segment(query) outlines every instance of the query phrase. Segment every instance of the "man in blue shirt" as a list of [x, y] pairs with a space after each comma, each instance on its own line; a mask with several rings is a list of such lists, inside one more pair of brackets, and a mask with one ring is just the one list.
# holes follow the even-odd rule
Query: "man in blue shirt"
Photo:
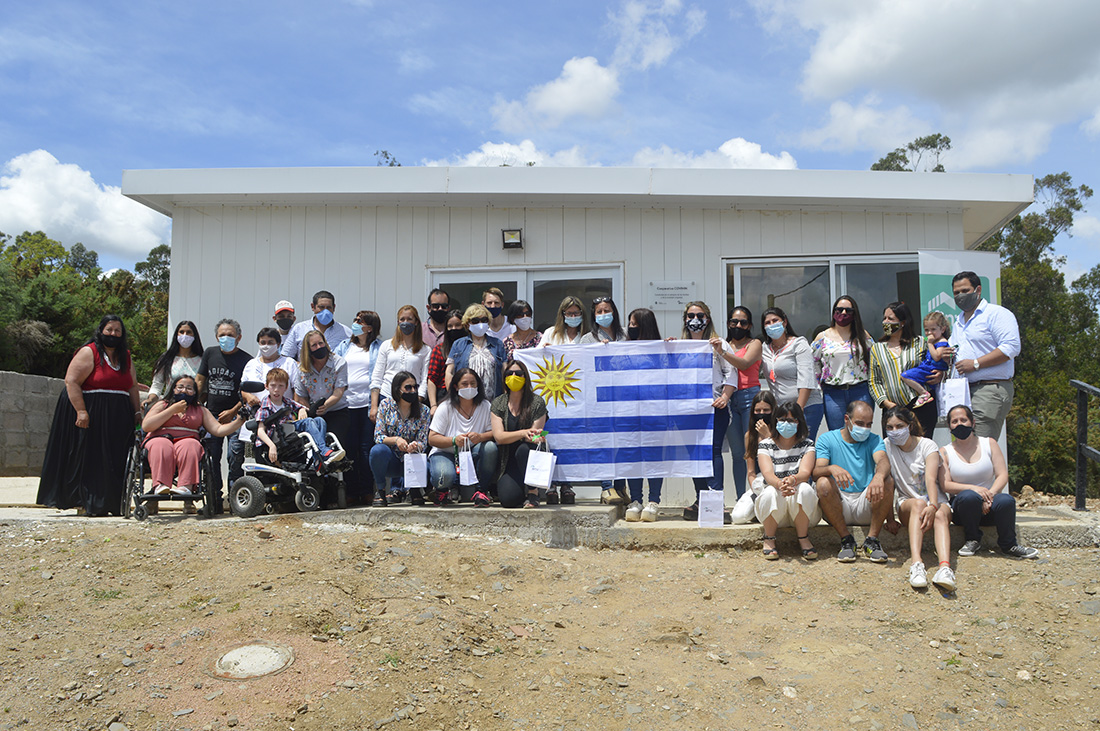
[[892, 518], [894, 488], [888, 459], [882, 439], [871, 432], [873, 421], [873, 408], [862, 400], [853, 400], [848, 404], [843, 429], [830, 431], [818, 438], [816, 445], [816, 463], [813, 475], [816, 480], [816, 489], [823, 515], [841, 537], [841, 549], [836, 558], [842, 562], [853, 562], [856, 558], [855, 540], [848, 530], [848, 524], [868, 525], [867, 536], [860, 550], [873, 562], [884, 563], [889, 559], [877, 538], [885, 521]]
[[296, 359], [300, 357], [301, 342], [310, 331], [317, 330], [323, 335], [330, 350], [334, 350], [339, 344], [352, 336], [351, 328], [334, 320], [335, 304], [334, 295], [330, 292], [322, 290], [314, 294], [310, 304], [314, 316], [306, 321], [295, 324], [284, 338], [280, 353], [285, 356]]
[[956, 318], [950, 342], [955, 348], [955, 369], [969, 380], [971, 407], [975, 415], [974, 433], [981, 437], [999, 438], [1013, 401], [1014, 391], [1012, 380], [1014, 373], [1014, 359], [1022, 351], [1018, 323], [1012, 312], [983, 298], [980, 280], [976, 272], [964, 271], [954, 275], [952, 286], [956, 305], [963, 312]]

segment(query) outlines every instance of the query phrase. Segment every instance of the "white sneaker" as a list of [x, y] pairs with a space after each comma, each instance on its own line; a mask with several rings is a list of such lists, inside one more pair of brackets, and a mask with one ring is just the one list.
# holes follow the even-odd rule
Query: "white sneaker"
[[625, 520], [628, 522], [639, 522], [641, 519], [643, 511], [643, 507], [640, 502], [635, 501], [630, 504], [625, 513]]
[[644, 522], [655, 522], [657, 519], [659, 507], [658, 503], [650, 501], [646, 505], [641, 512], [641, 520]]
[[957, 588], [955, 576], [953, 570], [948, 566], [941, 566], [934, 575], [932, 581], [935, 586], [947, 591], [954, 592]]
[[171, 494], [179, 496], [192, 496], [193, 494], [191, 487], [177, 485], [173, 485], [170, 489]]
[[171, 494], [172, 490], [171, 486], [163, 485], [158, 485], [154, 490], [155, 495], [167, 495]]
[[925, 588], [929, 585], [924, 564], [918, 562], [911, 565], [909, 573], [909, 583], [914, 588]]

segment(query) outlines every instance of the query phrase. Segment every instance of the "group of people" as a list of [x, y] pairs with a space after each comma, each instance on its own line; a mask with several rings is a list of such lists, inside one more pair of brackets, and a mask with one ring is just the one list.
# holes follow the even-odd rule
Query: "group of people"
[[[240, 323], [226, 317], [215, 326], [217, 345], [204, 349], [193, 321], [177, 323], [169, 347], [156, 363], [148, 395], [142, 405], [121, 319], [108, 315], [69, 366], [43, 468], [38, 502], [63, 508], [78, 506], [93, 515], [117, 511], [130, 430], [139, 423], [147, 434], [154, 490], [185, 494], [196, 485], [197, 457], [204, 449], [218, 464], [226, 451], [230, 484], [241, 476], [245, 451], [240, 410], [256, 412], [273, 394], [241, 392], [242, 381], [269, 383], [272, 371], [296, 410], [312, 415], [302, 430], [335, 433], [354, 465], [345, 474], [349, 502], [376, 506], [401, 501], [533, 507], [576, 499], [567, 483], [542, 492], [524, 484], [527, 456], [544, 442], [547, 410], [516, 350], [558, 345], [661, 339], [655, 315], [645, 307], [632, 310], [624, 320], [611, 296], [586, 303], [571, 295], [562, 301], [550, 328], [535, 330], [531, 304], [519, 299], [507, 305], [500, 289], [488, 288], [479, 303], [453, 310], [448, 292], [434, 288], [427, 298], [427, 321], [413, 304], [400, 307], [392, 336], [384, 337], [379, 313], [360, 309], [349, 326], [337, 321], [335, 295], [323, 289], [312, 296], [309, 318], [299, 322], [291, 302], [277, 302], [270, 325], [257, 332], [257, 355], [244, 351]], [[841, 561], [855, 558], [847, 523], [870, 524], [863, 550], [872, 560], [886, 560], [876, 537], [882, 526], [895, 529], [894, 507], [919, 548], [921, 532], [951, 519], [966, 526], [965, 554], [980, 535], [978, 524], [996, 523], [1002, 548], [1015, 555], [1031, 551], [1016, 546], [1004, 459], [995, 443], [1011, 405], [1013, 360], [1021, 348], [1013, 314], [983, 298], [977, 274], [962, 271], [952, 284], [961, 314], [952, 321], [933, 311], [918, 328], [906, 303], [892, 302], [883, 309], [881, 340], [869, 337], [855, 299], [844, 294], [833, 303], [830, 326], [809, 341], [796, 333], [782, 308], [765, 309], [756, 336], [752, 311], [739, 305], [729, 313], [725, 338], [720, 335], [707, 304], [693, 301], [684, 308], [680, 338], [708, 340], [713, 349], [713, 477], [695, 479], [695, 490], [723, 490], [723, 446], [728, 442], [738, 502], [727, 521], [764, 523], [766, 557], [774, 557], [776, 527], [796, 527], [805, 557], [816, 556], [805, 531], [823, 515], [842, 536]], [[972, 409], [952, 409], [949, 420], [956, 443], [940, 452], [929, 439], [939, 418], [933, 393], [951, 368], [969, 381]], [[641, 479], [603, 483], [602, 501], [627, 504], [626, 520], [656, 520], [663, 481], [650, 478], [647, 501]], [[402, 478], [403, 454], [427, 452], [428, 488], [405, 489]], [[870, 434], [875, 409], [881, 407], [887, 442]], [[685, 520], [698, 518], [698, 500], [683, 511]], [[255, 449], [271, 448], [261, 435], [250, 434]], [[460, 478], [462, 464], [472, 465], [477, 477]], [[207, 433], [200, 450], [196, 442], [200, 426]], [[823, 417], [829, 432], [816, 438]]]

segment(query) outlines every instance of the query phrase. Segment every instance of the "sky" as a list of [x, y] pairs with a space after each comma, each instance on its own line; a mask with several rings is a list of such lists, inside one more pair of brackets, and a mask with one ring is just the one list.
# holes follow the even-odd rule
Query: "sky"
[[[383, 0], [124, 2], [113, 0], [7, 0], [0, 13], [0, 231], [42, 230], [69, 246], [78, 241], [99, 252], [103, 267], [131, 267], [154, 246], [170, 241], [170, 220], [120, 196], [123, 169], [375, 165], [377, 150], [386, 150], [404, 165], [524, 165], [840, 169], [864, 170], [884, 154], [924, 134], [944, 133], [954, 144], [942, 161], [948, 171], [1044, 175], [1067, 170], [1076, 183], [1100, 189], [1100, 4], [1094, 0], [744, 0], [723, 3], [657, 0], [456, 3]], [[1100, 262], [1100, 213], [1085, 212], [1057, 246], [1069, 282]]]

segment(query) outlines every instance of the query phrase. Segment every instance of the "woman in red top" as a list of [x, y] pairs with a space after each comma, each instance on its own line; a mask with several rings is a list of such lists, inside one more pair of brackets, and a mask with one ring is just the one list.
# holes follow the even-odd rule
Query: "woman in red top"
[[[198, 492], [200, 460], [204, 450], [198, 435], [201, 426], [213, 437], [220, 438], [227, 436], [242, 426], [245, 420], [238, 414], [232, 422], [223, 425], [205, 406], [197, 404], [197, 386], [193, 377], [184, 375], [176, 378], [172, 383], [164, 400], [154, 405], [142, 421], [142, 428], [148, 435], [143, 443], [148, 451], [154, 493], [160, 495], [171, 493], [188, 496]], [[178, 469], [178, 478], [176, 486], [171, 485]]]
[[117, 315], [105, 315], [101, 321], [92, 339], [76, 352], [66, 371], [65, 388], [58, 400], [44, 459], [37, 499], [38, 504], [63, 509], [77, 507], [88, 515], [119, 514], [125, 475], [126, 458], [133, 439], [133, 430], [141, 415], [135, 375], [129, 352], [125, 326]]

